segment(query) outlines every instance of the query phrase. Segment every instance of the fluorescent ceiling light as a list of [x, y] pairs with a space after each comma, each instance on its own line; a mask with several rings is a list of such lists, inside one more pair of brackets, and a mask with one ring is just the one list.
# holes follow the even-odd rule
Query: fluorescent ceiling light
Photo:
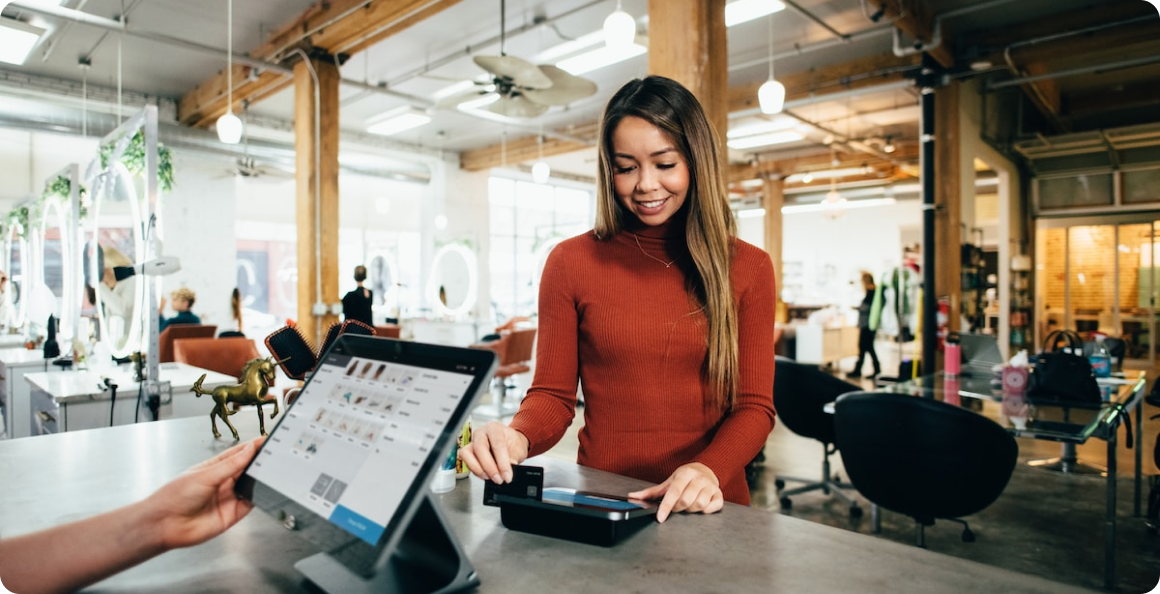
[[631, 45], [619, 48], [611, 48], [603, 46], [558, 62], [556, 66], [574, 75], [580, 75], [595, 70], [629, 59], [647, 52], [647, 48], [635, 43]]
[[0, 62], [22, 65], [45, 31], [41, 28], [9, 18], [0, 18]]
[[536, 55], [532, 60], [536, 63], [553, 63], [559, 59], [579, 52], [600, 44], [604, 44], [604, 32], [601, 30], [587, 34], [575, 39], [556, 45], [545, 50]]
[[[874, 207], [895, 204], [896, 200], [893, 198], [879, 198], [877, 199], [855, 200], [847, 200], [843, 206], [845, 210]], [[828, 209], [820, 202], [813, 204], [804, 204], [783, 206], [781, 210], [783, 214], [787, 214], [813, 212], [820, 212]]]
[[495, 93], [490, 93], [479, 98], [464, 102], [457, 105], [457, 108], [462, 111], [477, 110], [482, 107], [489, 105], [499, 100], [500, 96]]
[[759, 119], [751, 120], [751, 123], [747, 123], [735, 126], [729, 129], [727, 133], [727, 138], [732, 139], [739, 138], [772, 132], [786, 130], [797, 125], [797, 121], [791, 118], [783, 116], [771, 119]]
[[740, 150], [764, 146], [794, 142], [804, 139], [804, 137], [801, 133], [794, 131], [781, 131], [766, 134], [762, 134], [733, 139], [727, 141], [727, 145], [731, 148]]
[[775, 0], [736, 0], [725, 4], [725, 23], [728, 28], [785, 9], [785, 4]]
[[431, 116], [409, 105], [406, 105], [383, 113], [367, 121], [367, 132], [384, 136], [391, 135], [424, 125], [431, 121]]
[[[815, 171], [810, 173], [814, 179], [829, 179], [837, 177], [857, 176], [866, 175], [866, 170], [862, 167], [849, 167], [843, 168]], [[804, 178], [807, 174], [793, 174], [784, 179], [786, 183], [796, 183], [800, 182], [805, 183]]]

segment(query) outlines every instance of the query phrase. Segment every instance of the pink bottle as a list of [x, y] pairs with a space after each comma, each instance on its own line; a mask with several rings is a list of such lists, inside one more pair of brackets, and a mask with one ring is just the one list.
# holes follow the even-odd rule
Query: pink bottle
[[945, 362], [944, 371], [947, 376], [957, 377], [961, 372], [961, 347], [959, 343], [959, 337], [957, 333], [952, 333], [948, 335], [945, 345]]

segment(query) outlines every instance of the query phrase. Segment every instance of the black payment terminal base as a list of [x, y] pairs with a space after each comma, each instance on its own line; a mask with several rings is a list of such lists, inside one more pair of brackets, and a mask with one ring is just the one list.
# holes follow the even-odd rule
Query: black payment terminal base
[[656, 505], [651, 502], [632, 500], [619, 496], [560, 488], [543, 488], [543, 468], [517, 465], [513, 467], [513, 482], [501, 485], [485, 481], [484, 504], [501, 507], [501, 522], [508, 529], [589, 544], [609, 547], [634, 534], [645, 526], [655, 523]]

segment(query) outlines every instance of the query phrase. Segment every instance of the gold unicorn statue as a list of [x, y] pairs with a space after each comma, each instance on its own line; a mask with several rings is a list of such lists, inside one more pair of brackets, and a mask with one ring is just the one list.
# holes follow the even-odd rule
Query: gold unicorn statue
[[229, 428], [235, 440], [240, 440], [239, 434], [229, 419], [229, 415], [235, 414], [238, 410], [229, 410], [226, 403], [234, 403], [240, 405], [257, 404], [258, 416], [262, 435], [266, 437], [263, 414], [263, 404], [274, 404], [274, 409], [270, 416], [272, 420], [279, 412], [277, 396], [267, 396], [269, 386], [274, 382], [276, 366], [289, 359], [276, 361], [271, 357], [249, 360], [242, 369], [240, 384], [232, 386], [219, 386], [210, 391], [204, 390], [201, 386], [207, 374], [202, 375], [193, 385], [191, 390], [198, 397], [206, 393], [214, 399], [215, 405], [210, 415], [214, 438], [222, 437], [216, 425], [216, 418], [220, 417]]

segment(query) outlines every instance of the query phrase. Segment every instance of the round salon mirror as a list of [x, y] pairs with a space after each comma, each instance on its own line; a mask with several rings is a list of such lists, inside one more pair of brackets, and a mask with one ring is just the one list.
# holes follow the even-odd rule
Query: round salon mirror
[[478, 291], [477, 260], [473, 251], [461, 244], [447, 244], [437, 251], [433, 260], [432, 273], [429, 279], [427, 295], [435, 310], [442, 315], [459, 316], [466, 314], [474, 307]]
[[0, 282], [0, 291], [4, 291], [0, 299], [0, 322], [12, 332], [22, 328], [26, 320], [26, 300], [22, 298], [25, 288], [25, 281], [27, 273], [27, 243], [23, 236], [25, 227], [15, 222], [9, 229], [4, 241], [4, 254], [5, 272], [8, 279], [7, 283]]
[[56, 340], [61, 343], [70, 340], [74, 333], [75, 320], [69, 315], [65, 315], [65, 304], [79, 300], [73, 287], [75, 277], [71, 259], [67, 255], [73, 253], [71, 223], [67, 207], [54, 200], [48, 200], [43, 203], [39, 235], [40, 262], [42, 287], [38, 287], [46, 302], [38, 302], [30, 306], [29, 313], [34, 323], [47, 323], [48, 314], [55, 316], [57, 323]]
[[140, 203], [131, 174], [119, 163], [114, 163], [112, 176], [100, 173], [94, 185], [92, 212], [93, 227], [84, 253], [87, 285], [92, 288], [101, 341], [115, 358], [123, 358], [135, 351], [141, 350], [143, 329], [142, 306], [144, 287], [131, 269], [143, 252], [143, 245]]

